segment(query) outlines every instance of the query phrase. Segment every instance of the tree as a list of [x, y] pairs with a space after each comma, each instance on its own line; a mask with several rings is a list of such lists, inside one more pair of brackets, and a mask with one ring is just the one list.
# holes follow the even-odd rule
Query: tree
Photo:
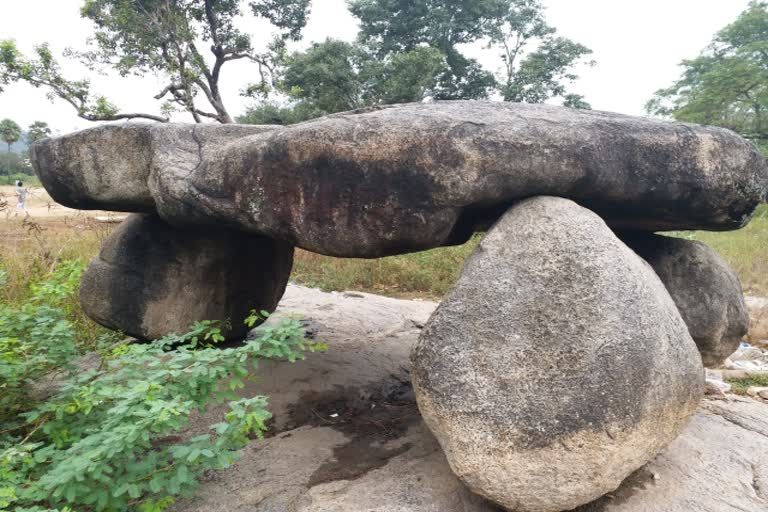
[[[167, 84], [154, 98], [165, 101], [161, 107], [162, 115], [122, 112], [104, 97], [93, 94], [88, 80], [71, 80], [64, 77], [56, 60], [46, 45], [37, 46], [34, 59], [25, 58], [11, 41], [0, 41], [0, 86], [19, 80], [50, 89], [52, 95], [71, 103], [80, 117], [90, 120], [110, 120], [137, 118], [167, 121], [169, 113], [178, 109], [189, 113], [197, 123], [209, 118], [224, 124], [233, 122], [220, 91], [220, 81], [223, 67], [230, 61], [246, 59], [256, 63], [260, 77], [260, 88], [251, 87], [262, 92], [268, 91], [275, 58], [283, 50], [286, 40], [297, 40], [305, 24], [310, 0], [251, 0], [244, 6], [239, 0], [86, 0], [80, 13], [95, 24], [92, 50], [75, 55], [90, 66], [106, 66], [118, 71], [121, 76], [154, 74], [165, 77]], [[251, 37], [236, 27], [243, 14], [243, 7], [247, 7], [251, 14], [266, 20], [280, 32], [265, 52], [257, 52], [252, 45]]]
[[732, 23], [717, 33], [712, 42], [696, 59], [682, 61], [683, 71], [681, 78], [668, 88], [659, 90], [645, 106], [649, 113], [662, 116], [670, 116], [676, 120], [721, 126], [731, 129], [752, 140], [759, 145], [768, 145], [768, 123], [766, 117], [768, 106], [768, 1], [752, 1], [746, 10]]
[[30, 175], [34, 174], [33, 170], [29, 164], [29, 162], [20, 155], [16, 153], [0, 153], [0, 176], [6, 177], [6, 183], [10, 184], [12, 181], [11, 177], [15, 175]]
[[7, 145], [7, 152], [11, 153], [11, 146], [21, 138], [21, 128], [17, 123], [10, 119], [3, 119], [0, 123], [0, 137]]
[[429, 47], [420, 47], [409, 51], [390, 55], [382, 61], [370, 57], [361, 70], [361, 76], [366, 84], [364, 95], [364, 100], [367, 105], [400, 103], [421, 101], [429, 94], [434, 94], [439, 87], [441, 78], [447, 74], [450, 69], [445, 57], [439, 50]]
[[273, 102], [262, 103], [251, 109], [237, 121], [258, 124], [290, 124], [331, 113], [349, 110], [371, 105], [420, 101], [436, 87], [441, 73], [447, 68], [443, 55], [435, 49], [426, 47], [387, 56], [382, 60], [377, 59], [358, 44], [329, 39], [321, 43], [315, 43], [304, 52], [297, 52], [287, 56], [281, 63], [277, 89], [288, 96], [292, 103], [288, 106], [281, 106]]
[[496, 84], [492, 73], [485, 71], [476, 60], [467, 58], [457, 49], [458, 45], [475, 41], [482, 37], [484, 25], [502, 12], [504, 0], [349, 0], [350, 12], [360, 20], [359, 41], [370, 48], [380, 60], [387, 56], [410, 51], [426, 46], [439, 50], [443, 55], [448, 66], [440, 78], [434, 97], [438, 99], [462, 99], [485, 98]]
[[[555, 37], [556, 29], [547, 24], [544, 17], [544, 8], [539, 0], [512, 0], [507, 3], [505, 11], [487, 23], [486, 33], [489, 47], [494, 47], [499, 50], [504, 66], [503, 74], [498, 79], [500, 92], [505, 101], [516, 102], [541, 103], [553, 97], [562, 97], [566, 105], [578, 108], [590, 108], [581, 96], [567, 93], [565, 84], [574, 81], [578, 78], [571, 69], [582, 57], [592, 53], [587, 47], [562, 37]], [[539, 44], [535, 50], [525, 55], [526, 50], [536, 40]]]
[[[541, 0], [350, 0], [350, 11], [361, 20], [359, 40], [373, 51], [380, 59], [426, 46], [438, 50], [444, 55], [446, 66], [441, 75], [433, 95], [436, 99], [463, 99], [486, 98], [492, 90], [498, 90], [506, 101], [541, 103], [552, 97], [570, 98], [570, 105], [588, 106], [581, 98], [567, 93], [565, 84], [577, 78], [571, 68], [591, 50], [564, 37], [555, 37], [555, 29], [546, 23]], [[460, 52], [458, 45], [480, 41], [499, 50], [505, 65], [503, 73], [497, 78]], [[536, 49], [523, 58], [524, 52], [535, 42], [539, 43]]]
[[354, 44], [336, 40], [329, 39], [322, 43], [315, 43], [305, 52], [294, 53], [285, 59], [284, 68], [279, 82], [282, 90], [294, 99], [306, 101], [316, 110], [325, 113], [337, 112], [357, 108], [363, 105], [364, 85], [359, 76], [359, 71], [366, 58], [364, 52]]
[[42, 121], [34, 121], [28, 128], [26, 135], [26, 139], [29, 144], [33, 143], [48, 137], [52, 134], [51, 130], [47, 123]]
[[310, 105], [305, 102], [291, 102], [286, 105], [274, 100], [270, 101], [264, 101], [248, 108], [244, 114], [236, 118], [236, 122], [244, 124], [271, 125], [288, 125], [293, 124], [321, 116], [323, 113], [314, 109]]
[[315, 43], [305, 52], [294, 53], [285, 60], [279, 83], [281, 90], [294, 98], [308, 102], [318, 111], [330, 113], [353, 109], [370, 105], [419, 101], [438, 84], [440, 76], [447, 68], [442, 54], [434, 48], [424, 47], [389, 55], [381, 59], [369, 53], [361, 45], [329, 39], [322, 43]]

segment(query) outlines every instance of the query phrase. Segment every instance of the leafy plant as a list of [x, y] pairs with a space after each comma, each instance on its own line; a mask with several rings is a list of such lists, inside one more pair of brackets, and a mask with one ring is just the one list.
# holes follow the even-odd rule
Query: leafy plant
[[[99, 362], [88, 369], [74, 363], [80, 352], [73, 327], [59, 307], [79, 279], [78, 266], [62, 265], [46, 282], [36, 285], [32, 300], [17, 308], [5, 304], [0, 315], [0, 357], [2, 361], [2, 409], [6, 411], [0, 422], [0, 510], [160, 511], [172, 504], [175, 496], [191, 494], [202, 471], [228, 467], [251, 437], [262, 437], [269, 415], [266, 396], [243, 398], [236, 394], [261, 359], [295, 360], [303, 358], [303, 352], [325, 349], [325, 345], [305, 340], [300, 322], [292, 318], [260, 329], [257, 337], [236, 348], [218, 348], [214, 346], [223, 339], [219, 323], [207, 321], [197, 323], [184, 335], [170, 335], [148, 344], [114, 343], [114, 338], [101, 341]], [[210, 426], [211, 433], [188, 438], [181, 433], [193, 413], [200, 413], [213, 404], [227, 404], [223, 421]], [[36, 379], [53, 371], [63, 374], [50, 397], [36, 400], [32, 390]], [[250, 326], [268, 313], [253, 311], [245, 322]]]
[[726, 379], [726, 382], [732, 385], [734, 393], [745, 395], [750, 387], [768, 387], [768, 375], [756, 375], [742, 379]]

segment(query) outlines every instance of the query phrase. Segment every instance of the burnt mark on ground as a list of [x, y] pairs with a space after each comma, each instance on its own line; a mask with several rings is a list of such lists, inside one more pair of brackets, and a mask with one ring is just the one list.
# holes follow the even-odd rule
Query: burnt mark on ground
[[337, 480], [354, 480], [377, 468], [384, 466], [390, 459], [411, 449], [411, 443], [390, 445], [390, 442], [404, 436], [408, 429], [419, 422], [420, 418], [410, 381], [394, 375], [382, 384], [365, 389], [338, 387], [329, 391], [303, 393], [299, 402], [288, 411], [290, 419], [285, 430], [307, 425], [328, 427], [339, 431], [350, 439], [346, 444], [334, 448], [334, 459], [320, 466], [312, 475], [308, 483], [309, 487]]

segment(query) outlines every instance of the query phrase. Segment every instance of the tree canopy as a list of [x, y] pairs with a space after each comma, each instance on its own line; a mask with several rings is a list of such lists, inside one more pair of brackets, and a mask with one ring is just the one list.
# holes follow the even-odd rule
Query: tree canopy
[[377, 57], [382, 59], [389, 55], [411, 51], [424, 45], [439, 50], [444, 56], [448, 65], [442, 74], [433, 95], [436, 99], [471, 99], [487, 97], [495, 84], [493, 74], [483, 69], [476, 60], [465, 57], [458, 49], [458, 45], [477, 41], [484, 35], [482, 27], [501, 13], [503, 5], [510, 0], [350, 0], [349, 4], [351, 13], [360, 20], [359, 41], [371, 48]]
[[768, 146], [768, 123], [766, 117], [768, 106], [768, 1], [752, 1], [747, 9], [734, 21], [716, 34], [711, 44], [696, 58], [682, 62], [683, 70], [682, 77], [669, 87], [658, 91], [646, 106], [648, 112], [656, 115], [670, 116], [676, 120], [721, 126], [731, 129], [763, 146]]
[[[47, 87], [53, 95], [66, 101], [76, 108], [79, 116], [91, 120], [114, 120], [128, 118], [143, 118], [166, 122], [171, 111], [178, 110], [188, 112], [196, 122], [211, 118], [222, 123], [233, 122], [220, 91], [221, 72], [225, 64], [235, 60], [247, 59], [257, 65], [262, 91], [267, 91], [276, 56], [287, 41], [298, 39], [305, 24], [310, 0], [253, 0], [244, 5], [238, 0], [85, 0], [81, 12], [82, 16], [91, 20], [95, 27], [91, 50], [74, 55], [90, 66], [108, 66], [123, 76], [153, 74], [165, 77], [168, 83], [154, 98], [164, 101], [160, 114], [123, 113], [105, 98], [94, 93], [87, 80], [70, 80], [65, 77], [47, 45], [37, 46], [34, 57], [28, 58], [21, 54], [12, 41], [0, 41], [0, 85], [21, 80], [38, 87]], [[244, 6], [249, 14], [267, 20], [277, 31], [276, 37], [265, 51], [259, 52], [253, 46], [251, 37], [238, 28], [238, 19], [245, 15]]]
[[[96, 121], [140, 118], [167, 122], [173, 112], [186, 112], [196, 121], [234, 122], [220, 87], [223, 69], [229, 61], [246, 60], [255, 63], [256, 79], [242, 90], [244, 95], [260, 98], [262, 103], [238, 119], [294, 122], [324, 114], [375, 104], [418, 101], [428, 96], [438, 99], [471, 99], [497, 96], [507, 101], [540, 103], [558, 97], [566, 105], [589, 109], [583, 98], [568, 91], [569, 84], [577, 78], [573, 69], [591, 50], [558, 34], [546, 21], [541, 0], [349, 0], [349, 9], [361, 24], [357, 42], [350, 43], [331, 39], [315, 43], [303, 51], [289, 52], [288, 43], [299, 39], [308, 17], [310, 0], [83, 0], [81, 15], [94, 23], [94, 32], [87, 51], [66, 53], [93, 69], [117, 71], [121, 76], [160, 76], [166, 83], [154, 98], [162, 102], [157, 112], [124, 112], [106, 97], [94, 91], [89, 80], [66, 77], [53, 51], [44, 43], [37, 46], [31, 55], [24, 55], [11, 40], [0, 41], [0, 87], [20, 81], [48, 90], [50, 98], [59, 98], [70, 104], [81, 118]], [[463, 53], [461, 46], [471, 42], [495, 49], [504, 61], [503, 72], [495, 73]], [[262, 18], [273, 28], [271, 43], [261, 50], [254, 47], [252, 36], [241, 29], [244, 17]]]
[[[432, 95], [438, 99], [465, 99], [484, 98], [494, 91], [498, 91], [505, 101], [538, 103], [557, 96], [569, 100], [565, 84], [577, 78], [571, 68], [591, 50], [564, 37], [555, 37], [556, 30], [545, 22], [543, 6], [539, 0], [350, 0], [350, 10], [360, 21], [361, 29], [359, 39], [380, 58], [426, 46], [441, 51], [447, 64]], [[498, 76], [482, 68], [476, 60], [467, 58], [461, 53], [459, 45], [478, 41], [498, 51], [504, 63], [504, 71]], [[537, 43], [532, 52], [525, 53]], [[582, 100], [578, 106], [586, 107]], [[573, 97], [571, 103], [577, 103]]]
[[[545, 22], [543, 4], [538, 0], [350, 0], [350, 11], [361, 20], [357, 43], [332, 40], [314, 44], [305, 51], [285, 55], [278, 67], [277, 89], [294, 102], [287, 106], [267, 101], [253, 108], [238, 120], [253, 122], [295, 122], [324, 114], [379, 104], [420, 101], [428, 96], [438, 99], [483, 99], [494, 93], [506, 101], [540, 103], [558, 96], [567, 107], [590, 108], [582, 97], [568, 91], [568, 84], [577, 79], [572, 67], [591, 52], [585, 46], [556, 35], [556, 30]], [[462, 54], [458, 45], [473, 42], [480, 43], [497, 51], [504, 62], [503, 71], [496, 76]]]
[[3, 119], [0, 123], [0, 137], [7, 145], [7, 151], [9, 154], [11, 150], [11, 146], [21, 138], [21, 128], [16, 122], [10, 119]]
[[434, 48], [423, 47], [387, 56], [379, 59], [369, 53], [362, 45], [329, 39], [321, 43], [314, 43], [308, 50], [288, 55], [283, 62], [276, 87], [297, 103], [294, 108], [301, 119], [378, 104], [419, 101], [436, 86], [440, 75], [447, 67], [443, 55]]
[[28, 127], [25, 138], [26, 138], [27, 142], [31, 144], [38, 141], [50, 136], [52, 132], [50, 128], [46, 122], [42, 121], [35, 121]]
[[[578, 78], [572, 67], [586, 56], [592, 53], [587, 47], [563, 37], [556, 36], [556, 29], [545, 22], [543, 6], [539, 0], [514, 0], [506, 3], [502, 13], [488, 23], [486, 31], [489, 46], [497, 49], [504, 63], [503, 73], [499, 78], [499, 89], [505, 101], [516, 102], [541, 103], [553, 97], [562, 97], [565, 105], [580, 108], [589, 108], [581, 96], [567, 92], [567, 84], [574, 81]], [[536, 40], [540, 44], [529, 53], [525, 53]]]

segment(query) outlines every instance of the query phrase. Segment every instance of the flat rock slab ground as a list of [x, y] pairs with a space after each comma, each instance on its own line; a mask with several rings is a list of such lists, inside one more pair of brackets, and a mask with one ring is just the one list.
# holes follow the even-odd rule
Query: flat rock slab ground
[[[281, 303], [278, 313], [300, 313], [306, 319], [310, 335], [329, 344], [329, 351], [299, 363], [260, 366], [258, 380], [247, 387], [245, 393], [268, 395], [275, 418], [269, 438], [249, 444], [240, 460], [229, 470], [207, 474], [195, 499], [177, 502], [175, 511], [338, 512], [487, 512], [500, 510], [468, 492], [450, 470], [438, 444], [422, 422], [410, 388], [408, 354], [436, 303], [400, 300], [359, 293], [331, 293], [290, 285]], [[705, 400], [684, 433], [648, 464], [629, 477], [616, 492], [573, 512], [753, 512], [768, 510], [768, 403], [733, 397], [726, 400]], [[212, 410], [194, 422], [191, 433], [203, 432], [221, 410]]]

